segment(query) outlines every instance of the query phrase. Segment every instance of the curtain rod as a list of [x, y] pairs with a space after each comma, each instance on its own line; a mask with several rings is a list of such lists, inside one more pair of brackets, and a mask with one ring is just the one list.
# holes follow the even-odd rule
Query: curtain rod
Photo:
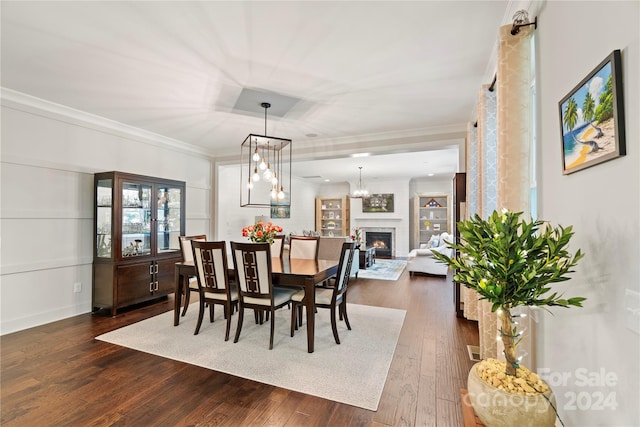
[[495, 86], [497, 79], [497, 74], [498, 73], [494, 74], [494, 77], [492, 82], [488, 89], [491, 93], [492, 92], [495, 90]]
[[[537, 29], [537, 15], [532, 23], [525, 23], [519, 24], [517, 20], [515, 21], [514, 22], [511, 31], [510, 30], [511, 35], [516, 35], [519, 33], [519, 29], [522, 27], [527, 26], [534, 25], [534, 29]], [[517, 14], [513, 17], [515, 18], [519, 15]]]

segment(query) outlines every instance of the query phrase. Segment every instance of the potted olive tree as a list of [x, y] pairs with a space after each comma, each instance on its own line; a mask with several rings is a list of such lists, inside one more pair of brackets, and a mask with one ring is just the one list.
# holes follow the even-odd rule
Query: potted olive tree
[[[572, 255], [566, 248], [573, 234], [572, 227], [552, 227], [539, 220], [527, 221], [521, 218], [523, 212], [512, 212], [504, 209], [500, 212], [495, 211], [485, 220], [476, 215], [471, 219], [457, 223], [461, 242], [449, 244], [459, 255], [450, 257], [434, 251], [434, 257], [454, 270], [453, 281], [476, 291], [481, 299], [491, 303], [493, 312], [498, 312], [499, 331], [504, 347], [505, 363], [492, 359], [480, 362], [471, 369], [468, 386], [471, 403], [482, 422], [488, 426], [531, 426], [553, 425], [555, 421], [555, 404], [548, 386], [535, 374], [520, 365], [516, 352], [522, 334], [514, 320], [512, 310], [520, 306], [543, 307], [580, 307], [585, 298], [579, 297], [566, 298], [551, 289], [550, 284], [568, 280], [567, 275], [583, 256], [579, 249]], [[523, 419], [513, 419], [510, 410], [518, 413], [525, 408]], [[548, 409], [541, 419], [534, 418], [532, 413], [543, 412], [544, 408]], [[497, 390], [497, 395], [487, 395], [491, 389]], [[531, 399], [540, 401], [539, 405], [532, 403]], [[505, 408], [505, 402], [514, 408]]]

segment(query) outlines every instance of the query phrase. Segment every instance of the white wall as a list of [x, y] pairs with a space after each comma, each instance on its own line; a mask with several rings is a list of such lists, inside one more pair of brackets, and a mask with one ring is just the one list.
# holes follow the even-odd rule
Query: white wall
[[[3, 90], [2, 102], [0, 216], [1, 241], [0, 258], [0, 331], [5, 334], [91, 311], [92, 273], [93, 173], [114, 170], [186, 181], [186, 234], [210, 233], [211, 161], [207, 156], [178, 147], [169, 140], [51, 103]], [[82, 291], [74, 294], [73, 285], [81, 282]]]
[[[215, 239], [229, 241], [247, 241], [247, 237], [242, 237], [241, 231], [243, 227], [254, 223], [256, 216], [261, 215], [270, 216], [270, 208], [240, 207], [240, 199], [238, 191], [240, 187], [240, 165], [216, 165], [217, 198], [216, 203], [216, 209], [217, 214], [215, 218], [216, 230]], [[293, 232], [301, 235], [303, 230], [315, 230], [315, 200], [318, 186], [292, 177], [291, 215], [289, 219], [270, 219], [273, 223], [282, 226], [286, 234]]]
[[[539, 217], [556, 224], [574, 226], [575, 235], [571, 243], [571, 250], [580, 248], [586, 253], [571, 280], [556, 288], [570, 296], [588, 297], [584, 308], [554, 309], [553, 314], [541, 313], [537, 331], [537, 367], [565, 376], [565, 381], [552, 381], [561, 417], [567, 426], [640, 426], [640, 335], [627, 326], [639, 326], [638, 315], [632, 320], [626, 308], [633, 304], [632, 299], [624, 295], [626, 291], [640, 292], [640, 177], [639, 173], [640, 109], [640, 65], [640, 3], [636, 1], [626, 2], [547, 2], [538, 17], [537, 44], [539, 111]], [[560, 121], [558, 102], [614, 49], [622, 50], [627, 155], [566, 176], [561, 173]], [[582, 380], [585, 373], [591, 375], [592, 385], [585, 385]], [[610, 384], [604, 387], [596, 382], [609, 375]], [[607, 404], [616, 402], [615, 408]]]

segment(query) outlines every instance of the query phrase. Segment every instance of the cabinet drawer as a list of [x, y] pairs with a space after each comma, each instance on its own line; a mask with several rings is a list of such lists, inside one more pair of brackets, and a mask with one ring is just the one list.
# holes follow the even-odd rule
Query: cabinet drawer
[[157, 295], [166, 295], [174, 292], [175, 288], [175, 263], [180, 261], [180, 258], [173, 258], [166, 260], [161, 260], [157, 261], [157, 274], [155, 279], [158, 283], [158, 288], [156, 292]]
[[123, 306], [148, 299], [152, 293], [153, 287], [151, 283], [153, 280], [153, 276], [150, 271], [152, 264], [149, 262], [141, 264], [118, 266], [117, 271], [117, 295], [118, 305]]

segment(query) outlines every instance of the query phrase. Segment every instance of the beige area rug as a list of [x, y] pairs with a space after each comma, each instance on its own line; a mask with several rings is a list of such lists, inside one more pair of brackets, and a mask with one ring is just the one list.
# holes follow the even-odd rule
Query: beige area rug
[[238, 313], [233, 315], [230, 341], [224, 342], [225, 323], [220, 306], [216, 308], [214, 323], [209, 323], [207, 313], [199, 334], [193, 335], [197, 319], [198, 303], [190, 305], [186, 316], [180, 318], [180, 325], [173, 327], [173, 311], [165, 313], [96, 337], [99, 340], [268, 384], [375, 411], [378, 406], [406, 312], [402, 310], [352, 304], [348, 304], [348, 313], [352, 330], [348, 331], [343, 321], [337, 322], [341, 345], [336, 345], [331, 331], [329, 309], [318, 309], [316, 320], [315, 353], [307, 353], [306, 321], [292, 339], [289, 334], [291, 312], [286, 308], [277, 311], [273, 351], [268, 349], [270, 324], [255, 325], [252, 311], [247, 311], [239, 343], [233, 343]]

